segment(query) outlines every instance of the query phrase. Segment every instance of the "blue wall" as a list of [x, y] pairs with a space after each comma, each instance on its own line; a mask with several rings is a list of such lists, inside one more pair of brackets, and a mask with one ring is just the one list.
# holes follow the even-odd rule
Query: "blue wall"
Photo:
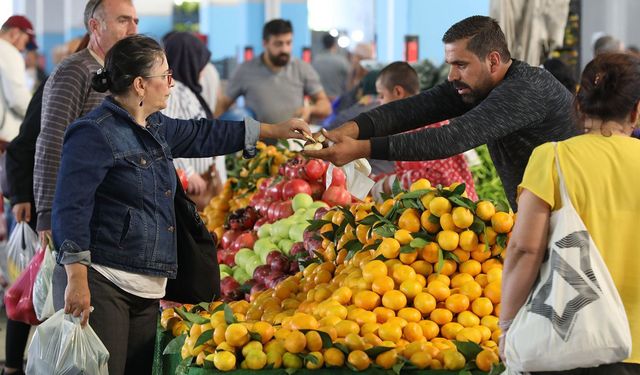
[[165, 34], [173, 29], [173, 19], [171, 15], [164, 16], [152, 15], [142, 15], [140, 19], [138, 27], [139, 34], [144, 34], [153, 38], [159, 41]]
[[376, 0], [376, 27], [378, 51], [378, 57], [384, 61], [387, 57], [387, 28], [388, 24], [387, 6], [389, 1], [393, 2], [394, 9], [393, 26], [393, 51], [392, 60], [399, 60], [403, 58], [404, 46], [404, 35], [409, 34], [419, 35], [420, 52], [420, 59], [428, 59], [437, 64], [444, 62], [444, 49], [441, 39], [446, 30], [456, 22], [473, 15], [489, 15], [489, 0], [459, 0], [454, 3], [446, 1], [434, 0]]
[[64, 33], [58, 33], [50, 32], [48, 33], [43, 33], [42, 40], [38, 40], [38, 44], [39, 50], [45, 56], [46, 62], [45, 70], [49, 75], [54, 67], [53, 62], [53, 57], [52, 53], [55, 46], [65, 43], [65, 37]]
[[289, 3], [281, 2], [281, 18], [291, 20], [294, 31], [292, 55], [298, 58], [302, 57], [301, 56], [302, 47], [311, 47], [311, 33], [308, 26], [308, 10], [306, 2], [300, 3]]

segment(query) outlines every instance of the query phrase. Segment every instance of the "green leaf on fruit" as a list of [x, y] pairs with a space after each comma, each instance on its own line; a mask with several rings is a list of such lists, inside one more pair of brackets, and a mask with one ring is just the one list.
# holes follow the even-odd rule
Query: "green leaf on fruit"
[[409, 243], [410, 247], [415, 248], [421, 248], [427, 245], [428, 243], [428, 241], [422, 238], [417, 237], [419, 238], [415, 238]]
[[379, 221], [379, 218], [374, 214], [370, 214], [358, 222], [358, 224], [368, 225], [368, 226], [372, 225], [378, 221]]
[[452, 195], [456, 195], [460, 196], [461, 195], [465, 192], [466, 188], [466, 184], [464, 183], [460, 183], [460, 184], [456, 186], [452, 192]]
[[381, 226], [374, 229], [374, 232], [383, 237], [388, 238], [393, 237], [394, 234], [397, 229], [395, 226], [386, 224]]
[[312, 364], [316, 365], [319, 363], [317, 358], [313, 355], [312, 354], [308, 354], [303, 356], [303, 360], [305, 364], [308, 362], [312, 363]]
[[186, 333], [184, 333], [179, 336], [178, 336], [171, 340], [165, 348], [163, 352], [163, 355], [165, 355], [180, 354], [185, 341], [187, 337]]
[[440, 274], [440, 270], [442, 270], [444, 263], [444, 256], [443, 251], [439, 246], [438, 248], [438, 261], [436, 265], [436, 270], [438, 275]]
[[226, 324], [229, 325], [238, 322], [232, 310], [229, 306], [230, 305], [225, 304], [224, 307], [224, 316]]
[[419, 189], [421, 190], [417, 190], [410, 192], [405, 193], [401, 196], [401, 200], [417, 199], [422, 197], [427, 194], [433, 191], [435, 189]]
[[204, 311], [208, 311], [210, 304], [209, 302], [202, 302], [197, 305], [200, 306], [203, 310]]
[[365, 351], [365, 352], [369, 357], [374, 358], [381, 354], [393, 349], [393, 347], [385, 346], [375, 346], [366, 350]]
[[496, 238], [496, 243], [505, 250], [507, 247], [507, 234], [503, 233], [499, 234], [498, 234]]
[[297, 368], [287, 368], [284, 370], [288, 375], [292, 375], [295, 374], [298, 370]]
[[206, 369], [213, 369], [215, 368], [214, 363], [215, 362], [211, 361], [205, 359], [203, 363], [203, 368]]
[[484, 232], [486, 225], [480, 218], [474, 215], [474, 221], [472, 224], [469, 229], [476, 233], [478, 235], [479, 235]]
[[363, 247], [362, 243], [360, 243], [360, 241], [356, 239], [348, 241], [345, 245], [344, 243], [344, 248], [349, 252], [354, 252], [352, 251], [358, 252], [356, 251], [361, 251]]
[[213, 332], [213, 328], [208, 330], [201, 333], [201, 334], [196, 341], [195, 345], [194, 343], [194, 348], [204, 344], [212, 340], [214, 331]]
[[465, 357], [467, 361], [471, 361], [475, 359], [478, 354], [482, 351], [482, 348], [477, 344], [473, 342], [464, 342], [455, 340], [453, 341], [456, 346], [458, 351]]
[[451, 202], [452, 202], [459, 206], [466, 208], [472, 211], [473, 212], [475, 212], [475, 204], [470, 199], [460, 196], [453, 195], [448, 198]]
[[496, 364], [492, 364], [491, 368], [488, 374], [489, 375], [499, 375], [503, 373], [506, 369], [504, 363], [500, 362]]
[[435, 224], [439, 224], [440, 222], [440, 218], [432, 214], [430, 214], [429, 218], [428, 216], [428, 221], [431, 223]]
[[420, 231], [415, 233], [411, 233], [414, 238], [414, 240], [417, 239], [421, 239], [426, 241], [426, 244], [435, 240], [435, 236], [423, 230]]
[[462, 369], [464, 370], [460, 370], [457, 375], [472, 375], [472, 372], [471, 371], [467, 369]]
[[215, 313], [219, 311], [224, 311], [224, 307], [226, 304], [227, 303], [222, 303], [217, 306], [216, 307], [211, 313], [212, 316], [213, 314], [214, 313]]
[[396, 178], [393, 183], [392, 186], [392, 193], [394, 197], [404, 191], [403, 190], [400, 184], [400, 182], [398, 178]]
[[255, 341], [262, 341], [262, 336], [258, 333], [249, 331], [250, 340]]
[[498, 200], [495, 204], [496, 210], [497, 212], [501, 212], [500, 211], [509, 213], [510, 211], [510, 207], [508, 203], [506, 201], [502, 200]]
[[404, 245], [400, 247], [400, 253], [409, 254], [414, 253], [417, 251], [416, 248], [413, 247], [409, 245]]
[[452, 252], [448, 251], [444, 252], [444, 257], [445, 259], [449, 259], [455, 261], [456, 263], [460, 263], [460, 260], [458, 256]]
[[343, 222], [346, 221], [351, 227], [355, 228], [356, 226], [355, 216], [351, 213], [349, 209], [345, 207], [340, 207], [339, 209], [343, 212], [344, 216], [344, 218]]
[[344, 353], [346, 355], [350, 354], [349, 353], [349, 349], [343, 344], [339, 343], [333, 343], [332, 346], [338, 349]]
[[193, 323], [198, 324], [205, 324], [209, 322], [210, 320], [203, 317], [197, 314], [192, 313], [188, 312], [183, 308], [179, 308], [174, 310], [178, 316], [179, 315], [183, 320]]
[[323, 236], [330, 241], [335, 241], [335, 239], [336, 235], [334, 231], [328, 231], [326, 232], [325, 232], [321, 235]]
[[488, 228], [489, 227], [485, 226], [484, 231], [485, 249], [484, 251], [490, 251], [490, 247], [488, 239], [489, 238], [488, 233]]
[[308, 220], [309, 224], [310, 224], [306, 229], [309, 231], [316, 231], [326, 224], [328, 224], [332, 222], [328, 220], [317, 219], [319, 220]]
[[378, 239], [373, 242], [373, 243], [366, 246], [361, 249], [364, 251], [373, 249], [377, 249], [377, 248], [382, 242], [382, 240], [380, 239]]
[[401, 371], [405, 365], [407, 363], [403, 360], [399, 360], [392, 368], [393, 373], [397, 375], [400, 375]]

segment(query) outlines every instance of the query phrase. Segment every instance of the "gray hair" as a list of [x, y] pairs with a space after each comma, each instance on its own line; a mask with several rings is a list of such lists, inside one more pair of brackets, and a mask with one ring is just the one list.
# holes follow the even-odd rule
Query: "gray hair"
[[87, 31], [89, 32], [89, 20], [94, 17], [94, 15], [102, 9], [103, 5], [103, 0], [89, 0], [86, 5], [84, 11], [84, 24]]
[[609, 52], [622, 52], [622, 46], [621, 42], [617, 39], [609, 35], [605, 35], [597, 39], [594, 45], [594, 56], [604, 53]]

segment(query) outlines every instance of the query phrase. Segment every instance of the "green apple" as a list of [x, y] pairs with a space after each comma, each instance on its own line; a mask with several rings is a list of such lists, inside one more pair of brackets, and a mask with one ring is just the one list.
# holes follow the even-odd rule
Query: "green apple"
[[223, 272], [228, 274], [232, 274], [232, 268], [230, 266], [223, 264], [221, 264], [219, 265], [220, 273], [224, 273]]
[[246, 273], [249, 275], [253, 275], [254, 272], [257, 267], [263, 264], [259, 258], [252, 258], [249, 262], [245, 267]]
[[262, 238], [269, 237], [270, 235], [271, 228], [272, 224], [268, 223], [265, 223], [261, 226], [260, 226], [257, 232], [258, 238]]
[[251, 277], [245, 269], [239, 267], [234, 271], [233, 276], [234, 278], [238, 283], [243, 284], [248, 280], [251, 278]]
[[254, 248], [253, 249], [256, 253], [260, 253], [266, 250], [270, 250], [275, 248], [277, 247], [272, 238], [270, 237], [264, 237], [266, 238], [261, 238], [257, 240], [254, 244]]
[[254, 251], [248, 248], [241, 248], [236, 254], [234, 258], [236, 264], [240, 266], [244, 266], [250, 258]]
[[288, 219], [283, 219], [278, 221], [274, 223], [271, 229], [271, 233], [272, 237], [274, 237], [282, 239], [288, 238], [289, 230], [293, 222], [290, 218], [286, 218]]
[[222, 280], [227, 277], [231, 276], [233, 274], [226, 272], [220, 272], [220, 280]]
[[314, 201], [308, 208], [309, 210], [313, 210], [315, 214], [315, 210], [316, 210], [321, 207], [325, 207], [327, 208], [329, 207], [328, 204], [323, 201]]
[[294, 241], [290, 240], [292, 239], [284, 238], [286, 239], [282, 239], [278, 244], [279, 247], [282, 252], [288, 255], [290, 254], [290, 251], [293, 245]]
[[291, 226], [289, 232], [289, 237], [292, 241], [297, 242], [301, 242], [304, 240], [303, 235], [304, 231], [308, 226], [309, 224], [305, 222], [301, 223], [298, 223]]
[[294, 211], [297, 211], [302, 208], [308, 208], [314, 202], [312, 197], [308, 194], [304, 193], [298, 193], [293, 197], [292, 202], [292, 207]]

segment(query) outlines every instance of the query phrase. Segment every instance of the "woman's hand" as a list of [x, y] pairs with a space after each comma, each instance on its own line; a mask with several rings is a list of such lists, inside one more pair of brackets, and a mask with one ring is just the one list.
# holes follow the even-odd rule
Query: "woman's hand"
[[304, 140], [305, 138], [302, 134], [312, 135], [308, 124], [304, 121], [298, 118], [294, 118], [278, 124], [268, 124], [262, 123], [260, 126], [260, 138], [269, 138], [284, 139], [295, 138]]
[[27, 223], [31, 221], [31, 203], [29, 202], [24, 202], [22, 203], [18, 203], [13, 206], [12, 211], [15, 217], [17, 222], [27, 222]]
[[188, 178], [188, 185], [187, 192], [191, 194], [198, 195], [206, 190], [207, 184], [205, 180], [197, 173], [192, 173]]
[[84, 327], [87, 323], [91, 312], [90, 299], [90, 292], [88, 284], [88, 279], [87, 275], [88, 267], [79, 263], [64, 265], [67, 275], [67, 286], [65, 292], [65, 303], [64, 310], [66, 314], [71, 314], [75, 317], [81, 317], [81, 325]]

